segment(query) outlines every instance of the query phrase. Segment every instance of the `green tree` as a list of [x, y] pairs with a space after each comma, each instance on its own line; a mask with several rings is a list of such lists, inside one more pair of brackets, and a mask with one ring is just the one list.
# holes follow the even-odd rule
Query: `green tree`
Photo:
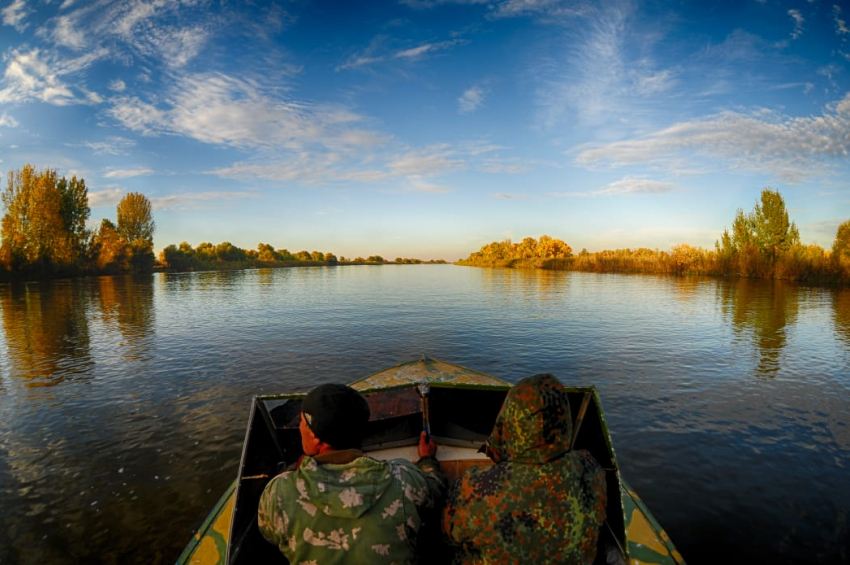
[[60, 198], [60, 213], [63, 223], [63, 228], [67, 235], [69, 244], [73, 253], [78, 261], [82, 261], [86, 256], [88, 244], [91, 234], [85, 225], [90, 215], [90, 209], [88, 205], [88, 191], [84, 180], [73, 176], [69, 182], [64, 177], [58, 181], [57, 187]]
[[831, 261], [835, 272], [839, 278], [850, 281], [850, 220], [847, 220], [838, 227], [835, 240], [833, 244]]
[[150, 202], [145, 196], [139, 193], [132, 192], [125, 195], [117, 206], [117, 226], [116, 230], [119, 236], [128, 246], [125, 268], [137, 272], [147, 272], [151, 270], [155, 261], [153, 249], [153, 235], [155, 228], [155, 223], [152, 216]]
[[128, 242], [139, 240], [150, 242], [152, 248], [155, 225], [152, 215], [150, 202], [143, 194], [132, 192], [125, 195], [117, 206], [117, 229], [119, 236]]
[[233, 246], [230, 242], [224, 242], [216, 246], [216, 256], [219, 261], [228, 262], [233, 262], [244, 261], [246, 257], [245, 251], [237, 246]]
[[836, 233], [836, 237], [832, 249], [833, 257], [836, 259], [840, 259], [844, 258], [850, 260], [850, 220], [848, 220], [839, 225]]
[[799, 232], [795, 224], [791, 222], [783, 199], [779, 192], [765, 188], [751, 213], [745, 214], [742, 209], [738, 209], [732, 225], [732, 235], [725, 229], [720, 241], [715, 243], [721, 268], [725, 273], [737, 266], [737, 273], [744, 276], [755, 276], [769, 274], [774, 274], [777, 258], [799, 243]]
[[761, 204], [757, 203], [754, 209], [752, 220], [754, 228], [755, 242], [766, 257], [769, 265], [772, 269], [779, 254], [787, 251], [794, 245], [800, 242], [799, 233], [795, 223], [789, 221], [789, 216], [783, 199], [779, 192], [768, 189], [764, 189], [761, 194]]

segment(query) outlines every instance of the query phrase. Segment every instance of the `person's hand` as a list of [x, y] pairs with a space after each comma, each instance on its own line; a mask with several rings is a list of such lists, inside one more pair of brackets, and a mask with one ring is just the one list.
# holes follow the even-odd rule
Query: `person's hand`
[[423, 429], [420, 435], [418, 447], [419, 458], [430, 457], [436, 457], [437, 445], [433, 437], [429, 437]]

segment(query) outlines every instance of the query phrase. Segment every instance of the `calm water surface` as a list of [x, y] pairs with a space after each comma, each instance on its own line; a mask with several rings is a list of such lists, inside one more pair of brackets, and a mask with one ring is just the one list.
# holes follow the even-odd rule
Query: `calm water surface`
[[729, 562], [790, 563], [850, 563], [850, 290], [813, 289], [780, 282], [742, 281], [396, 265], [173, 274], [0, 285], [0, 564], [172, 563], [235, 473], [252, 394], [309, 388], [322, 382], [345, 382], [425, 354], [512, 381], [540, 372], [552, 372], [565, 382], [598, 387], [624, 476], [634, 485], [690, 564]]

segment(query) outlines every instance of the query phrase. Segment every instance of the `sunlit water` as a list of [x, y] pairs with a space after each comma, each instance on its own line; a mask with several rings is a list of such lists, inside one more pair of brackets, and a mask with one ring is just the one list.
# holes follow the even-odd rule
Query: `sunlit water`
[[309, 388], [321, 382], [345, 382], [425, 354], [512, 381], [539, 372], [552, 372], [565, 382], [598, 387], [622, 470], [691, 564], [731, 562], [850, 563], [850, 396], [850, 290], [812, 289], [788, 283], [479, 269], [448, 266], [398, 266], [393, 265], [113, 277], [0, 286], [0, 563], [172, 563], [235, 473], [252, 394]]

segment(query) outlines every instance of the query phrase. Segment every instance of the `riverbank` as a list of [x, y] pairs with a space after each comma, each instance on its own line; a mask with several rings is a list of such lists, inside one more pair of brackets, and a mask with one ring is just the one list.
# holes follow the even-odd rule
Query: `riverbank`
[[642, 274], [687, 276], [692, 275], [750, 279], [785, 280], [807, 284], [831, 286], [850, 286], [850, 264], [846, 261], [837, 261], [822, 249], [816, 246], [800, 247], [778, 257], [773, 264], [758, 261], [758, 257], [724, 257], [716, 252], [682, 245], [675, 248], [670, 252], [640, 248], [635, 250], [627, 249], [609, 250], [593, 253], [583, 251], [575, 256], [551, 258], [498, 258], [482, 256], [481, 252], [472, 254], [469, 258], [455, 262], [454, 265], [492, 268], [537, 269], [616, 274]]

